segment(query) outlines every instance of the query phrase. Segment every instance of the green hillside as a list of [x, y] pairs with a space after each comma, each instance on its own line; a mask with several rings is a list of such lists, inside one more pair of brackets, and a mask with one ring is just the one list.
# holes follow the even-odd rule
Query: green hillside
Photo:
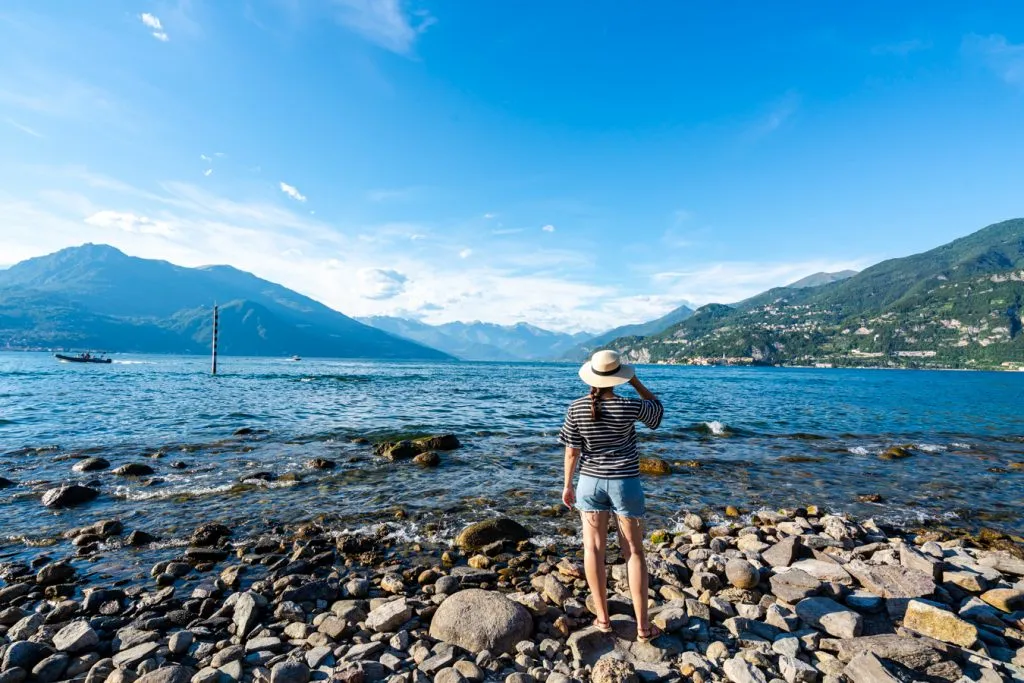
[[1024, 364], [1024, 335], [1021, 318], [1024, 301], [1024, 218], [995, 224], [966, 237], [921, 254], [882, 262], [849, 278], [810, 289], [786, 287], [774, 289], [732, 306], [712, 305], [700, 308], [694, 316], [654, 336], [621, 338], [609, 343], [637, 362], [768, 364], [904, 367], [973, 368], [1011, 368]]

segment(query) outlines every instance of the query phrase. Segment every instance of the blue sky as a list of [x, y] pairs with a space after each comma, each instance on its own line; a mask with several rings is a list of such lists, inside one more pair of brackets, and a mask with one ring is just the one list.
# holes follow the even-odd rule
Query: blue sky
[[999, 220], [1024, 215], [1024, 6], [1017, 2], [718, 3], [714, 2], [495, 2], [367, 0], [111, 1], [5, 2], [0, 17], [0, 265], [88, 241], [110, 243], [132, 254], [190, 265], [229, 263], [318, 298], [350, 315], [401, 314], [436, 322], [458, 319], [594, 330], [656, 317], [682, 302], [730, 302], [820, 270], [857, 268], [938, 245]]

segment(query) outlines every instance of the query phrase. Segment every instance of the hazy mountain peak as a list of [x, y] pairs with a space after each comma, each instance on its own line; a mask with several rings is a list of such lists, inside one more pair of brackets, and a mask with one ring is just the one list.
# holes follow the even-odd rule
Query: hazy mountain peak
[[857, 274], [859, 271], [851, 270], [844, 270], [836, 272], [818, 272], [800, 279], [785, 286], [788, 288], [798, 289], [816, 287], [847, 279]]

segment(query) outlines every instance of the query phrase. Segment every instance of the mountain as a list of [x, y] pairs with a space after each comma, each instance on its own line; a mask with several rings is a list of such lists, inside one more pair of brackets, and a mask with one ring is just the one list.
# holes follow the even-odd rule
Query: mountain
[[437, 325], [429, 325], [418, 321], [386, 316], [360, 318], [364, 323], [392, 333], [436, 348], [464, 360], [497, 361], [517, 361], [550, 360], [560, 357], [568, 349], [590, 335], [584, 333], [575, 335], [550, 331], [524, 323], [506, 326], [479, 322], [454, 322]]
[[788, 288], [796, 289], [817, 287], [823, 285], [847, 279], [857, 274], [857, 271], [851, 270], [845, 270], [832, 273], [824, 272], [820, 272], [813, 274], [787, 285]]
[[622, 337], [644, 337], [656, 334], [692, 316], [694, 311], [689, 305], [681, 305], [660, 318], [646, 322], [620, 326], [599, 335], [592, 337], [570, 349], [565, 355], [565, 360], [581, 361], [585, 360], [596, 350]]
[[994, 224], [965, 237], [923, 253], [885, 261], [849, 277], [812, 287], [779, 287], [730, 306], [715, 304], [699, 308], [692, 317], [648, 338], [622, 337], [610, 343], [637, 362], [699, 363], [722, 362], [770, 364], [822, 364], [857, 366], [968, 368], [1024, 367], [1024, 329], [1021, 318], [1024, 307], [1024, 218]]
[[0, 347], [56, 347], [118, 351], [196, 353], [209, 350], [212, 322], [212, 303], [220, 302], [220, 350], [227, 355], [289, 355], [399, 359], [446, 359], [447, 354], [372, 328], [296, 292], [228, 266], [185, 268], [167, 262], [130, 257], [111, 246], [88, 244], [28, 260], [0, 272]]

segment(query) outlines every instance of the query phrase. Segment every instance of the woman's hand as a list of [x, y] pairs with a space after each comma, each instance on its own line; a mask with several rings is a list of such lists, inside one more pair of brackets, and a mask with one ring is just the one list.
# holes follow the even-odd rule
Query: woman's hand
[[576, 498], [574, 489], [572, 485], [568, 485], [563, 489], [562, 496], [562, 501], [569, 509], [573, 508], [576, 502]]

